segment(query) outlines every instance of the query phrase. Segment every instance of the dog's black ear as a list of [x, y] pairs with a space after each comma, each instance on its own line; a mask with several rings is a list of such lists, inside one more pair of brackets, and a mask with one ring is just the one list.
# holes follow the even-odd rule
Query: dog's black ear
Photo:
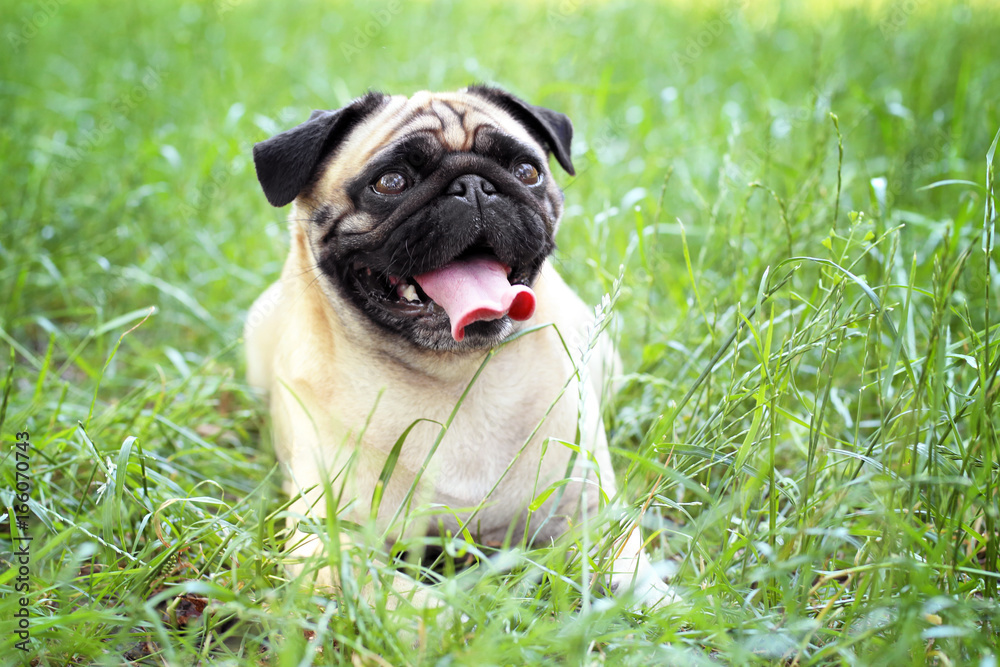
[[554, 155], [563, 169], [571, 175], [575, 175], [570, 155], [573, 129], [570, 119], [564, 114], [542, 107], [531, 105], [501, 89], [483, 85], [474, 85], [467, 88], [467, 92], [486, 98], [504, 110], [527, 127], [530, 132]]
[[359, 122], [382, 105], [386, 97], [379, 93], [371, 92], [343, 108], [333, 111], [314, 111], [307, 122], [254, 145], [253, 152], [257, 177], [268, 200], [274, 207], [282, 207], [294, 200], [311, 181], [320, 162], [335, 149]]

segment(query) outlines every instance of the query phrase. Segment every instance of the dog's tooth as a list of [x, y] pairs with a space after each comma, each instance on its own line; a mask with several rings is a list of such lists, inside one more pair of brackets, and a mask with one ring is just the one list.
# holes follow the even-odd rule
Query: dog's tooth
[[406, 283], [400, 283], [399, 292], [400, 296], [406, 300], [412, 302], [417, 302], [420, 301], [414, 286]]

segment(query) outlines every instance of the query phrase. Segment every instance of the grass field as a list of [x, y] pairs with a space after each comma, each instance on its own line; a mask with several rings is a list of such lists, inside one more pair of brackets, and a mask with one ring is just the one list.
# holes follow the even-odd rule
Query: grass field
[[[0, 295], [0, 358], [3, 524], [0, 533], [0, 662], [38, 664], [426, 664], [461, 665], [582, 664], [997, 665], [1000, 618], [998, 346], [992, 155], [1000, 120], [1000, 11], [986, 3], [886, 2], [873, 9], [789, 3], [378, 3], [96, 3], [45, 1], [7, 6], [0, 17]], [[269, 207], [253, 176], [252, 144], [373, 88], [394, 92], [457, 88], [475, 81], [495, 82], [533, 102], [566, 112], [575, 122], [577, 177], [560, 176], [567, 203], [555, 263], [586, 301], [598, 304], [624, 268], [614, 327], [627, 372], [606, 418], [625, 499], [641, 516], [650, 555], [669, 566], [684, 603], [644, 612], [607, 596], [576, 544], [608, 545], [622, 527], [593, 521], [553, 548], [511, 549], [450, 577], [454, 564], [482, 548], [454, 539], [443, 562], [445, 610], [386, 612], [383, 596], [371, 607], [350, 589], [337, 599], [300, 589], [283, 570], [283, 504], [264, 406], [246, 386], [240, 334], [249, 304], [278, 275], [288, 241], [283, 212]], [[375, 577], [387, 572], [360, 535], [353, 553]]]

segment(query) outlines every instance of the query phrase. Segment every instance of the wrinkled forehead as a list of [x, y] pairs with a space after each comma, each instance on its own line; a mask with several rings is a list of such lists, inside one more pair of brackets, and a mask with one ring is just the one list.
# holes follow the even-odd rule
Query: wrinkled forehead
[[485, 128], [494, 128], [530, 148], [542, 159], [545, 155], [544, 150], [522, 125], [501, 109], [474, 95], [458, 93], [439, 93], [419, 92], [410, 97], [392, 96], [383, 108], [361, 123], [341, 147], [336, 162], [346, 159], [357, 167], [368, 161], [379, 151], [399, 138], [416, 133], [428, 133], [436, 137], [446, 151], [471, 151], [477, 132]]

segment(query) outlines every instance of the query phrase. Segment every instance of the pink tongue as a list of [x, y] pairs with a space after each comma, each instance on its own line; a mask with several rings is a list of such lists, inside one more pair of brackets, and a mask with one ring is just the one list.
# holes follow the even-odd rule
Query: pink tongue
[[522, 285], [511, 285], [507, 278], [507, 268], [495, 258], [485, 257], [475, 257], [470, 259], [456, 260], [440, 268], [413, 277], [427, 295], [447, 312], [451, 324], [453, 338], [457, 341], [463, 340], [466, 326], [477, 321], [495, 320], [507, 315], [516, 320], [521, 321], [529, 319], [535, 311], [535, 295], [529, 287]]

